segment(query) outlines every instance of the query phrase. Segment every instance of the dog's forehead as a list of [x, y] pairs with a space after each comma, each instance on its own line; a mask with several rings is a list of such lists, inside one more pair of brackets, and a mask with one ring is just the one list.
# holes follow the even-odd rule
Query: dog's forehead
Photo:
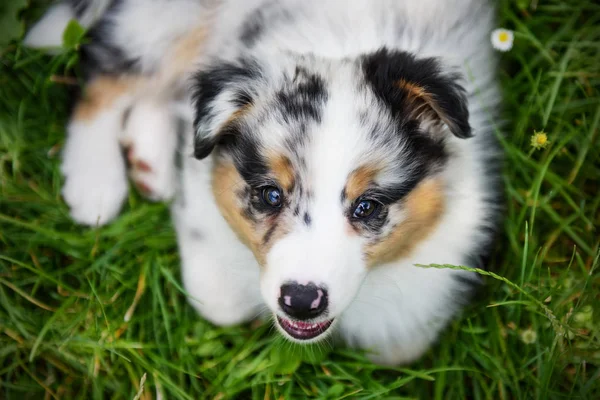
[[391, 140], [395, 135], [391, 118], [360, 79], [355, 66], [345, 63], [334, 68], [330, 65], [311, 66], [301, 65], [296, 67], [293, 76], [284, 77], [281, 84], [267, 100], [256, 102], [260, 105], [253, 120], [249, 122], [249, 131], [256, 139], [265, 153], [287, 157], [300, 177], [316, 184], [322, 182], [329, 184], [343, 185], [349, 174], [361, 164], [394, 162], [394, 154], [398, 145]]

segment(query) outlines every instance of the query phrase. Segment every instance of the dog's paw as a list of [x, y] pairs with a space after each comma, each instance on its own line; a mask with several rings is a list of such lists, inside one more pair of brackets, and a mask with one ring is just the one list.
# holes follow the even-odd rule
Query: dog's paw
[[129, 165], [129, 175], [134, 185], [140, 194], [152, 201], [168, 201], [173, 197], [175, 190], [173, 167], [165, 165], [155, 158], [144, 155], [138, 155], [136, 146], [130, 145], [125, 148]]
[[129, 174], [135, 186], [142, 195], [154, 201], [167, 201], [173, 197], [175, 190], [175, 173], [174, 160], [177, 142], [176, 122], [166, 105], [162, 105], [150, 102], [143, 102], [136, 105], [130, 110], [125, 122], [125, 127], [121, 142], [126, 151], [129, 168]]
[[128, 187], [125, 166], [118, 140], [119, 123], [100, 118], [89, 123], [75, 122], [71, 123], [68, 129], [68, 137], [63, 154], [61, 169], [66, 179], [62, 191], [63, 198], [69, 206], [72, 218], [79, 223], [92, 226], [104, 224], [117, 216], [127, 195]]

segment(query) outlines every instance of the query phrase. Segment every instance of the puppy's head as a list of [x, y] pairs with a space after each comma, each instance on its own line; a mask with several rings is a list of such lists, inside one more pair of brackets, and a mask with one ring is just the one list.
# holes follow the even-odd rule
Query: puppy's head
[[406, 53], [382, 50], [356, 59], [329, 60], [308, 56], [287, 55], [222, 62], [205, 69], [197, 76], [195, 154], [198, 159], [214, 154], [213, 193], [223, 215], [242, 242], [251, 249], [262, 268], [261, 289], [265, 301], [276, 316], [278, 326], [284, 335], [295, 341], [308, 342], [322, 339], [355, 297], [369, 269], [406, 257], [432, 231], [444, 211], [445, 183], [439, 173], [449, 157], [447, 143], [452, 136], [463, 138], [470, 136], [465, 95], [456, 75], [443, 69], [435, 59], [417, 59]]

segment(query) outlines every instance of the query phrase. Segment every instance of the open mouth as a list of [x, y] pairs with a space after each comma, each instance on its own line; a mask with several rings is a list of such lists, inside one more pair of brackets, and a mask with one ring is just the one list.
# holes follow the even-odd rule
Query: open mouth
[[277, 320], [280, 327], [293, 338], [299, 340], [309, 340], [318, 337], [330, 328], [333, 321], [333, 319], [322, 322], [314, 323], [299, 321], [293, 321], [277, 316]]

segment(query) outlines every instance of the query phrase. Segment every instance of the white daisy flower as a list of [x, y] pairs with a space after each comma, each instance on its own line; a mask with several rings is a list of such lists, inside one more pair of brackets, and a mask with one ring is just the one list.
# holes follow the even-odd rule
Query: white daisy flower
[[491, 42], [494, 48], [497, 50], [505, 52], [510, 50], [512, 48], [514, 39], [514, 33], [510, 30], [501, 28], [493, 31], [491, 35]]
[[530, 328], [529, 329], [523, 330], [521, 333], [521, 340], [526, 344], [532, 344], [536, 342], [537, 338], [537, 332]]

